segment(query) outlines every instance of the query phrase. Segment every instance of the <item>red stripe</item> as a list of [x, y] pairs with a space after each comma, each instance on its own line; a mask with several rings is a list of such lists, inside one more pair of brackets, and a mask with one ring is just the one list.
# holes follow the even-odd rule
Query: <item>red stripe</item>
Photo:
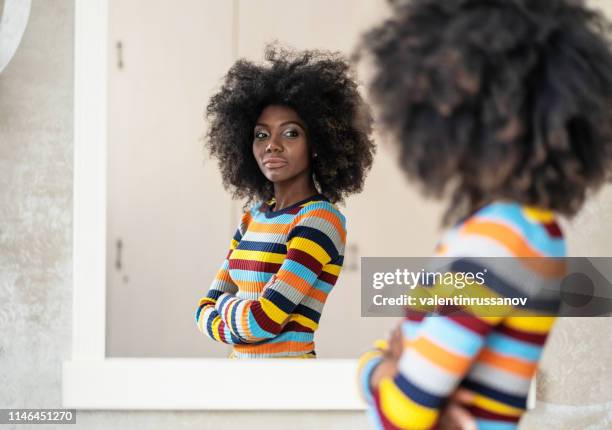
[[491, 420], [516, 423], [520, 420], [520, 416], [518, 417], [510, 416], [492, 412], [475, 406], [469, 406], [467, 408], [471, 414], [475, 417]]
[[562, 232], [559, 226], [556, 222], [552, 221], [554, 222], [548, 223], [543, 223], [543, 225], [549, 234], [550, 236], [554, 237], [559, 238], [563, 236]]
[[492, 328], [492, 326], [486, 323], [486, 322], [468, 314], [462, 315], [455, 315], [447, 317], [459, 325], [468, 329], [482, 336], [486, 335]]
[[311, 255], [303, 251], [294, 248], [290, 248], [287, 253], [286, 258], [297, 262], [301, 264], [306, 267], [314, 273], [319, 274], [323, 265], [315, 258]]
[[547, 334], [533, 333], [522, 331], [517, 330], [503, 325], [499, 326], [499, 332], [504, 334], [510, 337], [523, 341], [538, 345], [543, 345], [547, 338]]
[[422, 311], [419, 311], [409, 307], [407, 307], [405, 313], [405, 317], [406, 319], [414, 322], [418, 322], [422, 321], [425, 317], [427, 313]]
[[325, 282], [331, 284], [329, 285], [333, 285], [335, 284], [337, 280], [337, 276], [335, 275], [333, 275], [323, 271], [320, 275], [319, 278], [321, 280]]
[[381, 410], [380, 399], [379, 388], [373, 390], [372, 394], [378, 414], [377, 414], [384, 429], [387, 430], [402, 430], [398, 427], [397, 427], [386, 418]]
[[296, 321], [291, 321], [284, 326], [283, 331], [284, 332], [292, 331], [297, 332], [313, 333], [313, 330], [300, 324]]
[[233, 259], [229, 261], [229, 268], [232, 269], [244, 270], [258, 272], [264, 272], [273, 274], [278, 272], [278, 271], [282, 264], [250, 260], [238, 259]]
[[282, 327], [267, 316], [267, 315], [263, 310], [259, 301], [253, 301], [251, 305], [250, 309], [258, 325], [264, 330], [268, 332], [276, 335], [280, 333], [282, 329]]

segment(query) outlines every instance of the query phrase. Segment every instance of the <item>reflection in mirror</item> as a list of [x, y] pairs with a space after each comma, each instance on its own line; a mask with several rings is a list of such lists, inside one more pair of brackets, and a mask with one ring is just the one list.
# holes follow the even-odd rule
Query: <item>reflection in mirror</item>
[[316, 357], [314, 337], [326, 301], [338, 279], [343, 265], [346, 239], [346, 220], [336, 204], [348, 195], [361, 191], [366, 174], [371, 168], [374, 146], [370, 136], [372, 120], [349, 72], [350, 66], [343, 57], [324, 51], [293, 52], [287, 49], [270, 46], [265, 51], [266, 64], [260, 66], [240, 59], [227, 74], [222, 89], [213, 96], [207, 108], [210, 123], [207, 143], [212, 155], [218, 158], [223, 179], [237, 196], [256, 201], [243, 215], [232, 241], [229, 252], [206, 296], [200, 300], [196, 315], [199, 330], [214, 340], [234, 346], [231, 358]]
[[[108, 126], [107, 325], [107, 357], [229, 357], [233, 345], [214, 341], [198, 330], [193, 320], [199, 299], [206, 295], [243, 217], [243, 208], [248, 199], [232, 200], [231, 189], [225, 189], [217, 162], [206, 155], [203, 144], [211, 123], [204, 120], [205, 104], [222, 88], [223, 78], [238, 57], [262, 64], [265, 46], [276, 40], [299, 51], [314, 49], [351, 54], [360, 33], [387, 13], [385, 1], [359, 0], [292, 2], [291, 19], [279, 12], [285, 3], [279, 0], [223, 2], [188, 0], [179, 9], [169, 3], [140, 0], [109, 1]], [[361, 318], [359, 264], [361, 256], [430, 255], [437, 236], [441, 207], [406, 191], [407, 183], [388, 151], [378, 151], [362, 192], [351, 196], [328, 211], [337, 215], [331, 225], [338, 226], [346, 219], [342, 271], [323, 305], [307, 307], [322, 312], [314, 340], [318, 358], [356, 358], [396, 322], [394, 318]], [[254, 120], [260, 119], [258, 127], [240, 129], [252, 137], [260, 137], [265, 154], [267, 138], [295, 139], [301, 129], [308, 138], [318, 133], [298, 115], [290, 130], [283, 128], [277, 112], [263, 112], [263, 105]], [[291, 210], [301, 199], [316, 205], [330, 205], [308, 184], [292, 197], [269, 201], [268, 215]], [[397, 241], [398, 227], [417, 224], [419, 228], [410, 228], [411, 240]], [[282, 174], [284, 160], [268, 160], [269, 175]], [[313, 334], [307, 334], [299, 352], [307, 352]], [[237, 298], [253, 299], [257, 296], [247, 291]], [[338, 270], [329, 258], [327, 274]], [[297, 333], [311, 323], [293, 324]], [[319, 142], [306, 146], [309, 156]], [[382, 141], [376, 132], [372, 137], [377, 144]], [[230, 296], [224, 307], [234, 305]], [[280, 265], [274, 258], [266, 264]]]

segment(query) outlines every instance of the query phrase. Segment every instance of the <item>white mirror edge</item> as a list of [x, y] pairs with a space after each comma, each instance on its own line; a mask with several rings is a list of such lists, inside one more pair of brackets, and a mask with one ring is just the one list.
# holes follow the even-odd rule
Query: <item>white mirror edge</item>
[[[108, 0], [75, 0], [74, 99], [73, 242], [73, 325], [71, 358], [62, 366], [62, 405], [67, 408], [83, 409], [264, 410], [362, 410], [366, 407], [357, 390], [357, 359], [278, 360], [177, 359], [147, 358], [105, 358], [106, 330], [106, 188]], [[528, 409], [535, 406], [535, 377], [528, 398]]]
[[157, 358], [105, 358], [106, 279], [105, 281], [106, 211], [107, 78], [108, 0], [75, 0], [74, 101], [73, 244], [73, 325], [71, 358], [62, 366], [62, 405], [67, 408], [86, 409], [184, 409], [280, 410], [284, 409], [307, 410], [358, 410], [366, 408], [357, 391], [357, 359], [283, 360], [252, 360]]

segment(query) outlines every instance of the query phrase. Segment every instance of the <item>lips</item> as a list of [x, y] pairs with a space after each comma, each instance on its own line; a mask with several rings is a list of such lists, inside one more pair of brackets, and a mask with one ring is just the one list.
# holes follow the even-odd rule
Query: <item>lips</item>
[[285, 159], [277, 157], [272, 157], [264, 160], [263, 163], [264, 166], [270, 169], [274, 169], [283, 167], [287, 165], [288, 163]]

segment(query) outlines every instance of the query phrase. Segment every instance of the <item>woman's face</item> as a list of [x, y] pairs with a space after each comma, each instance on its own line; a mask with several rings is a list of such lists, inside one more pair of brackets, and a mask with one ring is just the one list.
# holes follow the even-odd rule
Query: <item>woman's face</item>
[[254, 128], [253, 153], [262, 172], [268, 180], [274, 183], [282, 182], [296, 177], [301, 174], [309, 174], [310, 168], [310, 157], [306, 132], [305, 124], [294, 110], [285, 106], [269, 105], [261, 113]]

